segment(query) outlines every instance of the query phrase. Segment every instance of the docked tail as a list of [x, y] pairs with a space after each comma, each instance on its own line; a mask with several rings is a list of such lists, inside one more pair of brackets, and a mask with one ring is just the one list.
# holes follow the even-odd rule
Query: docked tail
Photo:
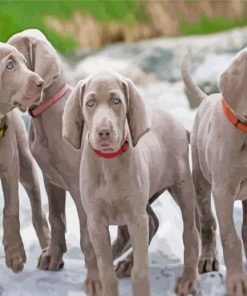
[[200, 102], [208, 95], [202, 91], [195, 83], [192, 79], [190, 74], [188, 68], [187, 56], [185, 56], [181, 68], [182, 77], [185, 84], [187, 90], [190, 95], [199, 102]]

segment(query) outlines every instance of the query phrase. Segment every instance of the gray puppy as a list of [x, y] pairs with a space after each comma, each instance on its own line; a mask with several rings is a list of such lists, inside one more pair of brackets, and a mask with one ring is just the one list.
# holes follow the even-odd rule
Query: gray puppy
[[32, 216], [33, 224], [40, 242], [42, 248], [46, 247], [49, 242], [49, 231], [46, 219], [41, 208], [41, 197], [39, 184], [34, 162], [29, 149], [28, 143], [27, 134], [23, 121], [17, 111], [10, 111], [17, 106], [24, 111], [29, 107], [30, 99], [39, 101], [41, 96], [43, 81], [38, 75], [27, 69], [24, 56], [13, 47], [6, 44], [0, 43], [0, 152], [0, 175], [4, 196], [5, 203], [4, 207], [3, 224], [4, 236], [3, 241], [5, 253], [6, 264], [15, 272], [22, 271], [26, 258], [25, 251], [20, 234], [18, 184], [19, 180], [24, 187], [30, 199], [32, 210]]
[[184, 127], [169, 114], [156, 110], [152, 112], [148, 112], [144, 99], [135, 85], [128, 79], [115, 73], [107, 72], [99, 72], [80, 82], [71, 94], [66, 103], [63, 118], [63, 136], [75, 149], [80, 149], [84, 127], [85, 127], [85, 137], [82, 145], [80, 173], [80, 190], [82, 202], [88, 217], [88, 230], [97, 258], [98, 266], [103, 289], [103, 296], [118, 296], [117, 281], [113, 268], [113, 259], [108, 228], [109, 224], [122, 225], [127, 225], [130, 235], [133, 251], [134, 263], [131, 275], [133, 288], [133, 296], [150, 296], [149, 288], [148, 271], [148, 219], [146, 208], [149, 201], [157, 192], [163, 192], [168, 189], [180, 207], [184, 223], [184, 230], [183, 237], [185, 249], [184, 254], [184, 271], [182, 277], [177, 281], [176, 291], [178, 295], [187, 295], [194, 292], [197, 279], [197, 269], [199, 248], [197, 232], [195, 222], [195, 195], [193, 182], [189, 166], [187, 133]]
[[228, 295], [240, 296], [247, 295], [247, 277], [243, 267], [242, 257], [241, 242], [236, 232], [233, 219], [233, 209], [235, 200], [242, 200], [243, 208], [243, 214], [242, 237], [246, 254], [247, 254], [247, 134], [247, 86], [246, 82], [247, 72], [247, 49], [244, 49], [236, 56], [220, 77], [219, 82], [220, 93], [215, 94], [208, 96], [199, 89], [192, 80], [189, 74], [186, 62], [183, 64], [182, 73], [185, 84], [188, 91], [193, 97], [201, 102], [195, 120], [191, 137], [193, 168], [193, 175], [197, 196], [197, 200], [200, 212], [201, 224], [202, 250], [199, 266], [199, 272], [208, 272], [218, 270], [218, 263], [215, 233], [216, 223], [212, 213], [210, 196], [212, 191], [214, 199], [220, 230], [221, 239], [223, 247], [225, 263], [227, 268], [227, 289]]

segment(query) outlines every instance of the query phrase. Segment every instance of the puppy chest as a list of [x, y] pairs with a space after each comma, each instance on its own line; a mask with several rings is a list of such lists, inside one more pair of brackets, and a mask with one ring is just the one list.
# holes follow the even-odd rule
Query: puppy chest
[[84, 188], [82, 183], [81, 186], [82, 198], [83, 206], [85, 207], [86, 211], [90, 211], [94, 213], [98, 213], [101, 218], [103, 222], [109, 225], [125, 225], [128, 221], [128, 216], [131, 214], [133, 207], [134, 209], [138, 203], [140, 205], [145, 202], [143, 193], [139, 193], [135, 190], [131, 189], [131, 185], [126, 184], [124, 185], [118, 186], [115, 184], [111, 184], [111, 186], [100, 186], [96, 189], [94, 185], [88, 187], [84, 182]]
[[99, 213], [102, 220], [105, 223], [109, 225], [126, 225], [127, 221], [127, 217], [129, 210], [128, 206], [123, 202], [122, 202], [117, 199], [115, 201], [104, 199], [97, 199], [95, 202], [96, 211]]

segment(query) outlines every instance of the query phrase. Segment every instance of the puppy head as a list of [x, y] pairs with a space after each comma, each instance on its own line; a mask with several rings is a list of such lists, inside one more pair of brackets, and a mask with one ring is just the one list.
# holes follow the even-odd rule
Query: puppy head
[[92, 75], [85, 80], [78, 83], [75, 89], [71, 94], [66, 104], [63, 119], [63, 137], [75, 148], [80, 150], [84, 122], [88, 130], [91, 145], [96, 149], [106, 153], [118, 150], [124, 142], [126, 135], [126, 123], [128, 123], [133, 146], [135, 146], [142, 135], [146, 133], [150, 128], [150, 124], [144, 100], [133, 82], [116, 73], [108, 72], [99, 72]]
[[[38, 30], [30, 29], [16, 34], [11, 37], [7, 43], [15, 47], [18, 51], [22, 53], [26, 60], [26, 64], [29, 69], [37, 74], [44, 80], [43, 87], [44, 90], [51, 86], [54, 82], [61, 74], [61, 63], [58, 55], [56, 51], [51, 44], [46, 38], [43, 33]], [[37, 103], [33, 98], [33, 104]]]
[[243, 121], [247, 121], [247, 62], [247, 47], [237, 54], [226, 69], [221, 75], [219, 81], [219, 87], [221, 94], [222, 92], [223, 97], [239, 119]]
[[39, 75], [29, 70], [26, 65], [26, 59], [17, 49], [12, 46], [8, 44], [0, 43], [0, 113], [5, 114], [9, 111], [15, 107], [19, 107], [23, 112], [27, 109], [33, 101], [39, 101], [42, 93], [43, 81]]

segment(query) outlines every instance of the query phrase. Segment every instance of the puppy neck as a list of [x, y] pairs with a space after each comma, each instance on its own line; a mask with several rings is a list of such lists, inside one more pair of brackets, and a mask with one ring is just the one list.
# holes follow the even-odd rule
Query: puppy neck
[[55, 79], [53, 83], [49, 86], [43, 90], [43, 96], [41, 102], [42, 103], [46, 102], [50, 98], [57, 92], [67, 83], [67, 79], [66, 79], [65, 75], [61, 74], [63, 75], [61, 75]]

